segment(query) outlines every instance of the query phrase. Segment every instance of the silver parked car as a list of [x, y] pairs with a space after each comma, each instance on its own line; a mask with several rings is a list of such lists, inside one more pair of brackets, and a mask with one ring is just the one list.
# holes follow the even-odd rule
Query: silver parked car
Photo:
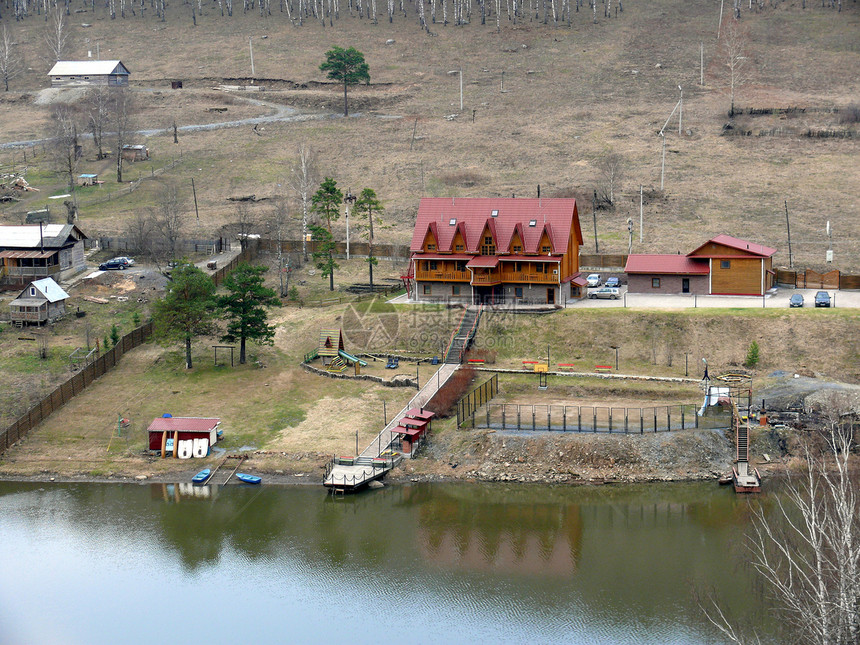
[[602, 298], [609, 299], [618, 299], [620, 295], [620, 289], [613, 287], [604, 287], [593, 291], [588, 294], [588, 297], [592, 299]]

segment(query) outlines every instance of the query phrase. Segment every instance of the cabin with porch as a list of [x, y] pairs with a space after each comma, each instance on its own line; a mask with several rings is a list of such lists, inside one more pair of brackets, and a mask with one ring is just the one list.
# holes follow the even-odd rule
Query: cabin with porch
[[51, 278], [44, 278], [31, 282], [9, 305], [11, 322], [16, 325], [33, 324], [40, 325], [47, 322], [53, 322], [66, 314], [65, 300], [70, 296]]
[[56, 280], [63, 280], [85, 269], [84, 242], [88, 237], [74, 224], [37, 224], [39, 225], [0, 226], [0, 289], [20, 289], [33, 280], [50, 277]]
[[630, 254], [625, 269], [628, 280], [628, 293], [657, 293], [661, 294], [684, 293], [699, 295], [763, 295], [775, 285], [772, 257], [777, 251], [770, 247], [725, 235], [717, 235], [686, 255], [656, 254]]
[[422, 198], [412, 238], [409, 273], [406, 277], [411, 299], [421, 302], [450, 302], [466, 304], [496, 304], [513, 303], [563, 306], [567, 300], [586, 297], [585, 282], [579, 271], [579, 250], [582, 243], [576, 200], [566, 198]]

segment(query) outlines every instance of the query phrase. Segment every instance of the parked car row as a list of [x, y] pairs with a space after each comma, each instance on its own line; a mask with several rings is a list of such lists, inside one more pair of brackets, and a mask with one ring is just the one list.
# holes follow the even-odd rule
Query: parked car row
[[[600, 287], [602, 283], [602, 279], [600, 274], [594, 273], [595, 274], [590, 274], [586, 277], [587, 287], [592, 288]], [[608, 277], [604, 286], [616, 288], [620, 287], [620, 279], [617, 277]]]
[[[831, 301], [830, 294], [826, 291], [817, 291], [814, 297], [814, 307], [825, 307], [829, 308], [831, 305]], [[789, 308], [804, 307], [804, 300], [803, 295], [799, 293], [791, 294], [789, 301]]]

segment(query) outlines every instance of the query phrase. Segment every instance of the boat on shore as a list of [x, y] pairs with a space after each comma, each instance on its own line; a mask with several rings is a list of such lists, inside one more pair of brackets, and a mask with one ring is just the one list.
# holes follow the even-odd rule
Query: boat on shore
[[202, 470], [195, 475], [192, 479], [192, 484], [204, 484], [208, 479], [211, 473], [211, 470], [207, 468]]
[[262, 480], [261, 477], [243, 473], [236, 473], [234, 476], [242, 482], [248, 484], [260, 484]]

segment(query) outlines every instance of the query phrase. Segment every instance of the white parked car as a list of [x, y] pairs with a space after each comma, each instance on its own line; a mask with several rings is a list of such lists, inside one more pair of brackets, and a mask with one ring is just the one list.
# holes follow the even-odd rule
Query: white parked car
[[601, 278], [600, 274], [591, 274], [587, 276], [586, 281], [587, 279], [587, 287], [596, 287], [600, 286], [601, 282]]
[[126, 267], [130, 267], [135, 265], [135, 259], [125, 256], [119, 256], [112, 259], [114, 260], [123, 263]]

